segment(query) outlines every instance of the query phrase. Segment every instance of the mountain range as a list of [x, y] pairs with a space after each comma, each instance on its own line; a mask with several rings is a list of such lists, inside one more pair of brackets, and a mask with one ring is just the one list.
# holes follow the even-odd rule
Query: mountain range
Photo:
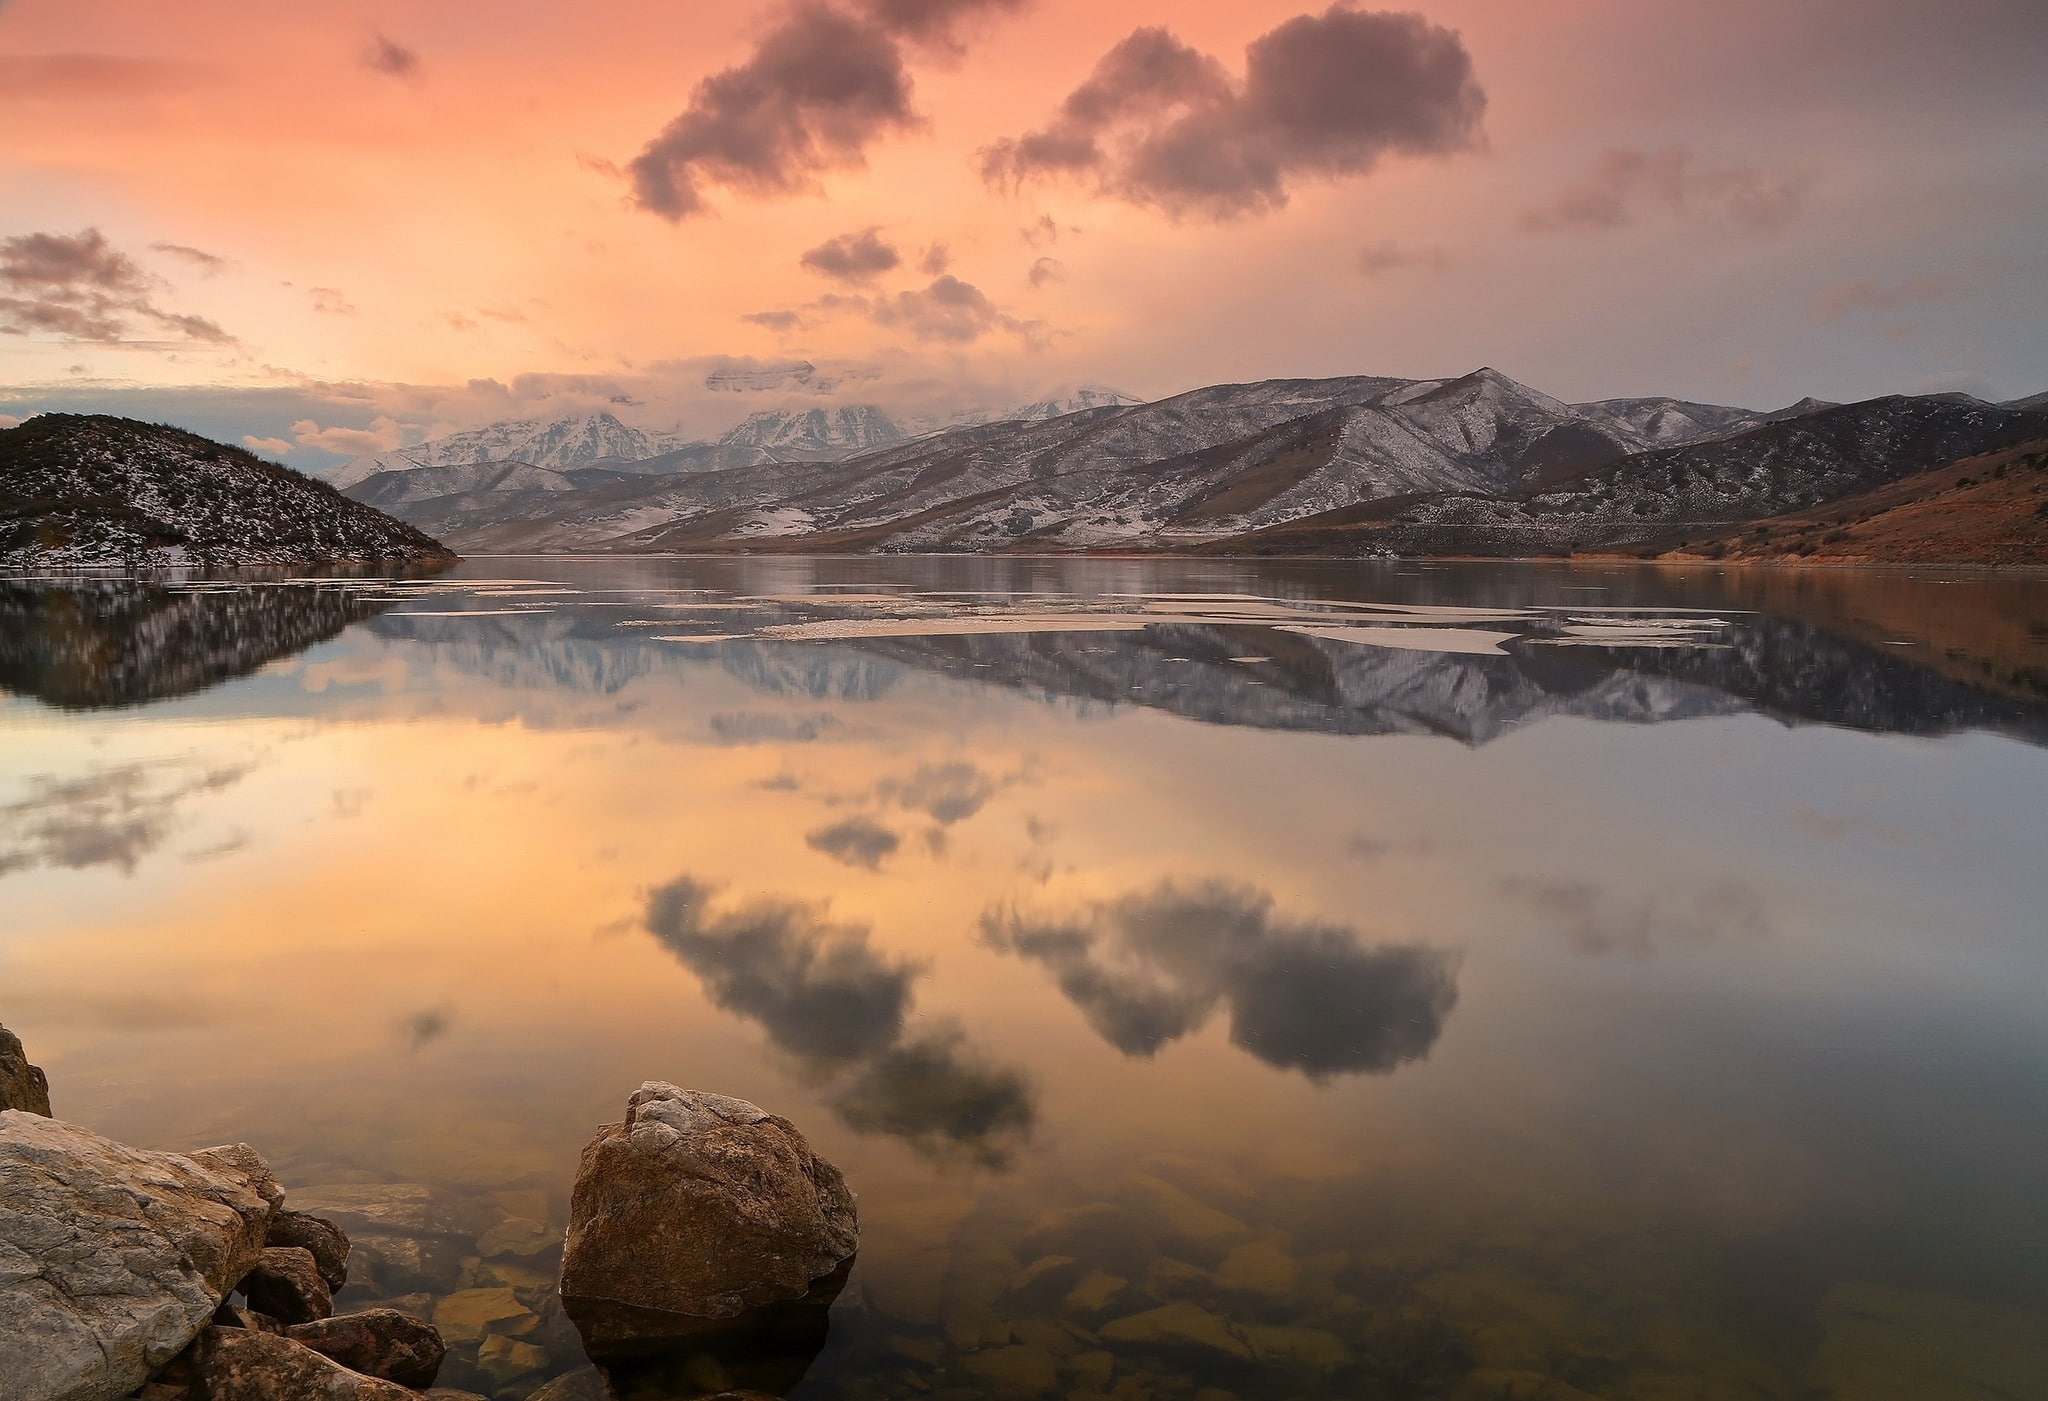
[[[1212, 386], [1147, 404], [1099, 390], [913, 436], [877, 410], [854, 408], [755, 417], [715, 442], [666, 447], [648, 438], [649, 456], [626, 461], [628, 428], [603, 414], [549, 436], [533, 425], [501, 425], [412, 450], [406, 464], [355, 477], [347, 492], [470, 551], [937, 551], [1197, 550], [1260, 553], [1521, 555], [1676, 548], [1691, 536], [1807, 509], [1981, 454], [2048, 437], [2048, 407], [2033, 399], [1995, 406], [1961, 395], [1895, 396], [1842, 406], [1809, 399], [1772, 413], [1654, 396], [1567, 404], [1484, 368], [1450, 380], [1355, 377]], [[534, 445], [524, 458], [512, 455], [515, 439]]]

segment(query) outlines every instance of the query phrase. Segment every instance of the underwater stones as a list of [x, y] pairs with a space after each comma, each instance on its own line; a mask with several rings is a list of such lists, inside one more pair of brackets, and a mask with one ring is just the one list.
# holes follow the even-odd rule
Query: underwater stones
[[1271, 1242], [1258, 1241], [1233, 1248], [1214, 1272], [1217, 1287], [1229, 1292], [1251, 1294], [1274, 1300], [1284, 1299], [1295, 1291], [1300, 1279], [1300, 1268], [1292, 1257]]
[[1114, 1355], [1103, 1349], [1092, 1349], [1077, 1354], [1064, 1362], [1067, 1374], [1076, 1385], [1085, 1389], [1100, 1390], [1107, 1387], [1115, 1371]]
[[501, 1325], [534, 1317], [511, 1289], [499, 1287], [462, 1290], [442, 1298], [435, 1307], [434, 1324], [443, 1338], [450, 1343], [477, 1343], [490, 1331], [505, 1331], [502, 1327], [494, 1330], [492, 1324]]
[[257, 1263], [239, 1284], [251, 1308], [289, 1325], [304, 1323], [328, 1317], [332, 1311], [331, 1295], [311, 1252], [299, 1247], [265, 1247]]
[[1099, 1331], [1104, 1340], [1138, 1346], [1186, 1348], [1248, 1361], [1254, 1356], [1248, 1342], [1223, 1319], [1192, 1303], [1178, 1302], [1111, 1321]]
[[1827, 1395], [1873, 1401], [1955, 1401], [1965, 1398], [2036, 1395], [2048, 1370], [2048, 1343], [2037, 1311], [1956, 1296], [1865, 1282], [1845, 1282], [1828, 1289], [1817, 1311], [1826, 1337], [1809, 1362], [1810, 1377]]
[[1152, 1226], [1168, 1248], [1178, 1247], [1199, 1261], [1219, 1260], [1231, 1249], [1255, 1238], [1252, 1229], [1237, 1218], [1207, 1205], [1179, 1188], [1149, 1174], [1133, 1172], [1123, 1178], [1123, 1195], [1135, 1214]]
[[477, 1367], [501, 1387], [522, 1377], [531, 1376], [542, 1371], [549, 1365], [550, 1356], [544, 1348], [501, 1334], [492, 1334], [484, 1339], [477, 1352]]
[[200, 1333], [190, 1352], [190, 1394], [193, 1401], [294, 1401], [301, 1397], [321, 1401], [419, 1401], [418, 1393], [397, 1383], [357, 1373], [285, 1336], [212, 1326]]
[[795, 1126], [744, 1101], [649, 1081], [631, 1096], [625, 1121], [603, 1129], [585, 1151], [574, 1186], [561, 1275], [564, 1300], [593, 1300], [700, 1320], [729, 1319], [767, 1304], [800, 1298], [852, 1256], [858, 1237], [855, 1203], [838, 1170], [815, 1154]]
[[1152, 1261], [1146, 1271], [1141, 1288], [1146, 1295], [1162, 1303], [1211, 1294], [1216, 1282], [1208, 1272], [1178, 1259], [1163, 1256]]
[[1243, 1330], [1255, 1353], [1262, 1360], [1281, 1360], [1319, 1372], [1329, 1372], [1350, 1364], [1353, 1358], [1350, 1348], [1331, 1332], [1303, 1327], [1247, 1325]]
[[47, 1080], [42, 1069], [28, 1062], [23, 1045], [15, 1034], [0, 1025], [0, 1110], [12, 1109], [45, 1117], [52, 1117]]
[[271, 1209], [255, 1174], [208, 1155], [157, 1153], [132, 1148], [71, 1124], [19, 1110], [0, 1111], [0, 1371], [9, 1401], [91, 1401], [132, 1392], [206, 1326], [227, 1294], [258, 1259]]
[[487, 1230], [477, 1241], [477, 1254], [484, 1258], [503, 1257], [530, 1258], [544, 1254], [562, 1241], [562, 1235], [541, 1222], [521, 1217], [508, 1217]]
[[1129, 1283], [1125, 1278], [1095, 1268], [1082, 1277], [1064, 1297], [1060, 1306], [1067, 1312], [1086, 1316], [1099, 1314], [1110, 1305]]
[[611, 1393], [601, 1373], [593, 1366], [586, 1366], [552, 1379], [531, 1394], [527, 1401], [612, 1401]]
[[347, 1235], [333, 1222], [296, 1210], [278, 1210], [273, 1213], [265, 1237], [266, 1247], [295, 1247], [309, 1251], [321, 1277], [331, 1292], [345, 1286], [348, 1276], [347, 1266], [351, 1248]]
[[353, 1371], [416, 1389], [431, 1387], [438, 1373], [447, 1349], [438, 1331], [425, 1321], [392, 1309], [373, 1309], [297, 1325], [285, 1330], [285, 1336]]
[[382, 1293], [441, 1292], [455, 1287], [460, 1266], [480, 1225], [475, 1214], [437, 1190], [419, 1183], [320, 1185], [294, 1190], [293, 1201], [299, 1210], [327, 1221], [344, 1233], [351, 1246], [348, 1262], [361, 1267]]
[[995, 1396], [1010, 1398], [1034, 1397], [1053, 1391], [1058, 1384], [1058, 1367], [1056, 1359], [1043, 1349], [1026, 1345], [1015, 1345], [966, 1354], [960, 1364], [968, 1374]]

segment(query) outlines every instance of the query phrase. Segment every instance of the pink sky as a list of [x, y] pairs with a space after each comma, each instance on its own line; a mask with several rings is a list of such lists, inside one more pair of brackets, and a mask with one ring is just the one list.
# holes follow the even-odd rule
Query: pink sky
[[[98, 403], [258, 439], [302, 466], [486, 419], [612, 403], [634, 422], [707, 431], [786, 403], [875, 402], [904, 415], [1013, 402], [1084, 382], [1154, 397], [1203, 383], [1290, 375], [1459, 373], [1485, 363], [1569, 399], [1658, 392], [1751, 405], [1951, 388], [2004, 398], [2048, 388], [2048, 8], [2018, 0], [1731, 0], [1431, 0], [1400, 22], [1365, 6], [1120, 0], [814, 0], [806, 6], [625, 0], [594, 7], [526, 0], [270, 4], [246, 0], [0, 0], [0, 330], [0, 414]], [[986, 178], [990, 148], [1059, 126], [1060, 106], [1133, 31], [1164, 26], [1200, 78], [1196, 97], [1142, 85], [1088, 132], [1102, 154], [1089, 168], [1032, 168], [1020, 185]], [[819, 159], [770, 144], [741, 163], [684, 159], [700, 212], [667, 218], [630, 179], [631, 164], [677, 117], [693, 112], [678, 151], [731, 150], [792, 116]], [[904, 74], [892, 108], [805, 108], [776, 87], [776, 54], [829, 30], [803, 81], [839, 83], [867, 45]], [[58, 283], [23, 262], [31, 235], [76, 239], [101, 234], [100, 283]], [[808, 378], [742, 394], [705, 388], [707, 369], [812, 364]], [[805, 253], [866, 230], [867, 278], [828, 277]], [[697, 85], [727, 71], [770, 90], [737, 118]], [[1424, 39], [1466, 66], [1467, 89], [1425, 64]], [[47, 311], [89, 305], [105, 312], [87, 333]], [[1267, 75], [1247, 74], [1247, 47], [1272, 32]]]

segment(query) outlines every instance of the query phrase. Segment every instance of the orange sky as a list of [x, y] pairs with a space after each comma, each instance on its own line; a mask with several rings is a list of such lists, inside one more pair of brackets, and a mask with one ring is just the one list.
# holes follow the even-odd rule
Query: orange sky
[[[911, 86], [906, 110], [776, 191], [699, 170], [705, 214], [673, 221], [636, 204], [623, 169], [691, 102], [700, 80], [752, 62], [801, 20], [787, 4], [501, 2], [259, 4], [252, 0], [0, 0], [0, 240], [95, 230], [134, 265], [120, 331], [82, 338], [6, 316], [50, 289], [8, 284], [0, 241], [0, 330], [0, 389], [0, 414], [102, 402], [265, 441], [300, 466], [486, 419], [611, 403], [646, 426], [715, 431], [759, 407], [867, 400], [906, 414], [1011, 402], [1087, 381], [1150, 397], [1217, 380], [1338, 373], [1448, 374], [1488, 363], [1564, 398], [1659, 392], [1754, 405], [1947, 387], [2007, 398], [2048, 386], [2046, 10], [2023, 0], [1741, 0], [1717, 6], [1624, 0], [1426, 0], [1421, 21], [1455, 35], [1485, 106], [1474, 128], [1353, 161], [1283, 156], [1278, 204], [1228, 215], [1133, 196], [1106, 171], [1002, 187], [983, 178], [979, 152], [1039, 128], [1126, 35], [1156, 25], [1221, 64], [1224, 119], [1246, 111], [1246, 46], [1300, 16], [1332, 18], [1300, 1], [986, 0], [946, 37], [888, 31]], [[799, 262], [806, 250], [869, 228], [901, 261], [864, 283], [838, 283]], [[739, 395], [705, 388], [706, 371], [733, 361], [816, 366], [808, 381]], [[1280, 101], [1332, 80], [1378, 101], [1391, 83], [1333, 47], [1357, 78], [1285, 74]], [[881, 34], [891, 0], [815, 0], [810, 8]], [[1145, 98], [1105, 143], [1169, 122], [1175, 110]], [[198, 340], [151, 314], [202, 317], [228, 339]], [[946, 320], [945, 296], [973, 299], [965, 320]]]

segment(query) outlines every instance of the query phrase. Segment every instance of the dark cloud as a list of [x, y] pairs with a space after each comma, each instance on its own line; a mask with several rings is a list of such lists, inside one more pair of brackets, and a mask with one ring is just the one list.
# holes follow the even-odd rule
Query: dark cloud
[[711, 887], [684, 876], [652, 894], [646, 917], [649, 929], [702, 979], [714, 1004], [758, 1022], [778, 1046], [796, 1056], [828, 1065], [854, 1062], [879, 1053], [899, 1039], [918, 970], [910, 963], [889, 959], [869, 948], [866, 928], [829, 922], [817, 906], [764, 899], [725, 913], [712, 914], [707, 907], [713, 893]]
[[1032, 178], [1082, 177], [1093, 181], [1101, 193], [1183, 216], [1219, 219], [1267, 212], [1284, 205], [1294, 181], [1365, 174], [1386, 154], [1436, 155], [1468, 149], [1477, 142], [1485, 100], [1459, 35], [1414, 14], [1365, 11], [1339, 4], [1322, 13], [1290, 19], [1248, 45], [1245, 79], [1235, 82], [1220, 63], [1159, 28], [1137, 29], [1109, 52], [1045, 127], [984, 149], [981, 172], [991, 184], [1014, 187]]
[[444, 1007], [421, 1010], [400, 1020], [399, 1033], [409, 1049], [416, 1052], [444, 1036], [453, 1028], [453, 1011]]
[[187, 341], [222, 343], [231, 339], [220, 327], [202, 317], [162, 311], [150, 295], [158, 285], [131, 257], [112, 246], [98, 230], [89, 228], [76, 235], [37, 233], [0, 238], [0, 334], [48, 334], [74, 340], [113, 344], [134, 341], [146, 325], [157, 333], [152, 342], [168, 336]]
[[699, 82], [687, 107], [627, 167], [639, 206], [673, 221], [705, 212], [704, 186], [720, 186], [759, 196], [815, 190], [817, 175], [829, 170], [862, 168], [868, 146], [882, 137], [918, 126], [903, 44], [957, 53], [962, 29], [973, 16], [1018, 9], [1023, 0], [860, 0], [851, 11], [817, 0], [800, 0], [769, 30], [746, 61]]
[[165, 242], [158, 242], [151, 245], [152, 250], [173, 256], [192, 264], [208, 277], [215, 276], [229, 267], [231, 263], [227, 259], [192, 246]]
[[64, 779], [46, 775], [30, 778], [26, 796], [0, 806], [0, 875], [41, 866], [75, 869], [109, 865], [131, 873], [139, 861], [176, 830], [179, 810], [187, 798], [224, 789], [243, 777], [248, 769], [231, 767], [194, 772], [167, 765], [131, 764]]
[[808, 833], [805, 838], [806, 844], [844, 864], [873, 871], [878, 870], [882, 861], [898, 849], [901, 840], [896, 833], [866, 814], [852, 817]]
[[395, 77], [406, 78], [416, 75], [421, 62], [417, 53], [396, 43], [381, 33], [373, 34], [370, 42], [361, 55], [362, 64], [374, 71]]
[[985, 294], [976, 287], [949, 274], [942, 274], [924, 288], [899, 293], [892, 299], [884, 298], [874, 303], [869, 314], [878, 325], [907, 330], [916, 340], [954, 344], [970, 344], [987, 332], [996, 328], [1017, 329], [1018, 324], [999, 311]]
[[709, 724], [716, 737], [725, 743], [741, 745], [763, 743], [810, 742], [839, 724], [837, 717], [827, 712], [800, 714], [749, 711], [720, 713], [710, 716]]
[[1015, 1069], [994, 1064], [971, 1048], [957, 1028], [941, 1028], [901, 1042], [874, 1059], [834, 1099], [835, 1112], [855, 1131], [884, 1133], [941, 1155], [959, 1152], [989, 1167], [1006, 1165], [1014, 1144], [1028, 1135], [1035, 1122], [1035, 1104], [1028, 1081]]
[[796, 311], [784, 309], [743, 314], [739, 319], [743, 322], [762, 326], [778, 333], [785, 333], [803, 328], [804, 323], [800, 314]]
[[1218, 1008], [1228, 1008], [1232, 1042], [1264, 1062], [1320, 1080], [1334, 1074], [1387, 1072], [1427, 1056], [1456, 1001], [1455, 959], [1441, 951], [1413, 945], [1365, 945], [1350, 928], [1275, 920], [1268, 894], [1213, 881], [1184, 888], [1170, 882], [1145, 892], [1094, 905], [1067, 919], [1039, 920], [1011, 911], [992, 911], [982, 918], [983, 939], [992, 946], [1044, 965], [1098, 1033], [1127, 1055], [1147, 1057], [1205, 1024]]
[[1768, 173], [1750, 166], [1702, 167], [1688, 149], [1672, 147], [1654, 151], [1618, 147], [1602, 153], [1586, 176], [1543, 205], [1525, 212], [1521, 222], [1531, 232], [1598, 232], [1627, 226], [1646, 210], [1714, 218], [1754, 233], [1780, 229], [1796, 218], [1813, 181], [1809, 174]]
[[1721, 880], [1693, 890], [1667, 891], [1636, 897], [1619, 895], [1594, 881], [1514, 876], [1499, 881], [1500, 892], [1554, 926], [1571, 949], [1589, 955], [1620, 953], [1647, 955], [1673, 943], [1701, 944], [1768, 938], [1775, 928], [1760, 893], [1740, 880]]
[[838, 236], [805, 252], [800, 260], [802, 266], [830, 278], [852, 284], [866, 283], [878, 276], [899, 266], [902, 260], [896, 248], [880, 237], [879, 229], [871, 228]]
[[951, 256], [949, 247], [945, 243], [935, 241], [927, 246], [920, 258], [919, 268], [925, 275], [935, 277], [945, 273], [951, 265]]
[[1027, 274], [1028, 280], [1033, 287], [1040, 287], [1048, 282], [1064, 279], [1064, 267], [1060, 260], [1047, 256], [1043, 256], [1035, 260]]
[[1035, 1124], [1035, 1095], [1022, 1072], [992, 1062], [951, 1025], [928, 1026], [914, 1035], [904, 1034], [919, 968], [871, 950], [866, 927], [833, 923], [820, 905], [764, 899], [726, 913], [711, 913], [712, 887], [684, 876], [653, 893], [646, 914], [647, 927], [701, 979], [714, 1004], [759, 1022], [775, 1045], [800, 1058], [825, 1085], [834, 1112], [854, 1131], [894, 1136], [921, 1153], [1001, 1168]]

